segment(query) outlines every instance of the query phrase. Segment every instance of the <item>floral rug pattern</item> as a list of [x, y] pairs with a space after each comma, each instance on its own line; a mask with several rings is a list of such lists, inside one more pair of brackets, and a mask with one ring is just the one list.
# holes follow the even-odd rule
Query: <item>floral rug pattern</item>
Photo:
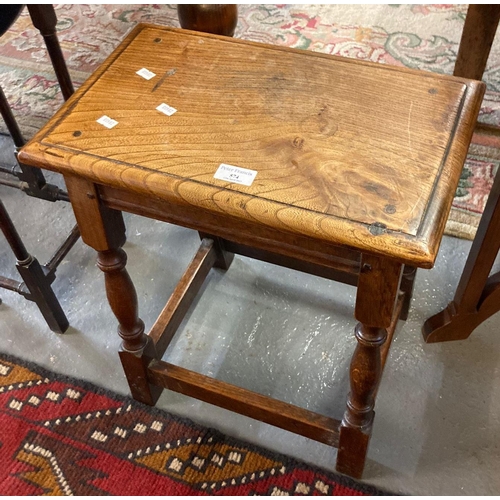
[[[282, 45], [386, 64], [409, 67], [445, 74], [452, 74], [468, 5], [272, 5], [248, 4], [238, 6], [239, 14], [235, 37], [266, 43]], [[114, 49], [136, 23], [145, 22], [179, 27], [175, 5], [85, 5], [65, 4], [55, 6], [58, 19], [58, 35], [75, 87], [79, 86]], [[30, 138], [55, 112], [62, 103], [62, 98], [40, 34], [33, 26], [26, 9], [14, 25], [0, 40], [0, 83], [26, 138]], [[475, 154], [471, 149], [454, 202], [446, 233], [469, 239], [473, 237], [499, 162], [495, 155]], [[500, 124], [500, 40], [494, 43], [484, 78], [488, 88], [479, 119], [484, 123]], [[0, 131], [6, 131], [1, 123]]]

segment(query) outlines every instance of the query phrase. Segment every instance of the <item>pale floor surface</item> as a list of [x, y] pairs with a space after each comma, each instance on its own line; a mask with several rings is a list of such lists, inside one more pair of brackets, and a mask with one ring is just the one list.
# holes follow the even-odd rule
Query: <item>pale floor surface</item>
[[[380, 387], [376, 407], [376, 417], [363, 481], [397, 492], [424, 495], [487, 495], [500, 493], [500, 369], [499, 340], [500, 314], [482, 324], [467, 341], [425, 345], [419, 332], [425, 319], [443, 308], [452, 298], [471, 242], [445, 237], [435, 269], [418, 273], [412, 309], [407, 323], [400, 322]], [[163, 359], [240, 386], [340, 419], [348, 389], [347, 369], [355, 344], [353, 310], [355, 288], [237, 256], [228, 272], [214, 270]], [[50, 332], [35, 304], [10, 291], [0, 289], [0, 350], [30, 360], [58, 372], [85, 379], [122, 394], [129, 394], [117, 353], [119, 345], [115, 320], [107, 304], [101, 274], [95, 265], [95, 252], [79, 241], [58, 269], [54, 289], [72, 325], [64, 336]], [[128, 268], [138, 291], [141, 317], [150, 328], [200, 242], [194, 231], [126, 214]], [[333, 470], [336, 449], [166, 390], [157, 405], [161, 408], [218, 429], [230, 435]], [[62, 202], [54, 204], [30, 198], [13, 189], [0, 186], [0, 195], [17, 225], [29, 250], [44, 264], [75, 223], [70, 205]], [[14, 261], [5, 241], [0, 235], [0, 271], [5, 275], [17, 279]]]

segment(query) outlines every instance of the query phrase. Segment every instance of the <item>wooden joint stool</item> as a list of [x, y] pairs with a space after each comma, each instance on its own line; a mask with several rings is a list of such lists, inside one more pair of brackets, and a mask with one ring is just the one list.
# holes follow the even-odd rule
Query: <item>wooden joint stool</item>
[[[186, 394], [339, 448], [336, 469], [357, 478], [362, 475], [374, 414], [375, 397], [397, 320], [407, 314], [416, 267], [432, 268], [476, 120], [485, 87], [480, 82], [194, 32], [142, 24], [137, 26], [113, 53], [20, 153], [21, 162], [63, 173], [83, 240], [98, 252], [98, 265], [104, 273], [108, 301], [118, 320], [122, 347], [120, 356], [134, 399], [154, 405], [163, 387]], [[236, 253], [358, 286], [355, 309], [357, 346], [350, 365], [350, 391], [344, 416], [336, 420], [184, 369], [160, 360], [211, 267], [227, 268]], [[149, 334], [138, 314], [137, 295], [126, 269], [125, 230], [121, 210], [199, 230], [202, 244]]]

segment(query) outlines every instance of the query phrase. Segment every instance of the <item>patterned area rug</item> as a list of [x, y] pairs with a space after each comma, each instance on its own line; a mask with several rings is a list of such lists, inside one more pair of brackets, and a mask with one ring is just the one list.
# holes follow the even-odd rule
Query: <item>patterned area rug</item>
[[[467, 8], [462, 5], [263, 5], [239, 5], [239, 20], [235, 36], [251, 40], [294, 47], [376, 62], [451, 74], [454, 65]], [[75, 86], [79, 86], [117, 45], [135, 24], [140, 21], [179, 27], [175, 5], [83, 5], [65, 4], [56, 7], [60, 40]], [[26, 10], [12, 28], [0, 40], [0, 84], [6, 93], [25, 135], [28, 139], [40, 128], [62, 103], [57, 84], [40, 35], [32, 26]], [[470, 153], [454, 203], [447, 229], [447, 234], [472, 239], [485, 204], [500, 159], [484, 148], [477, 152], [473, 147]], [[485, 75], [488, 91], [482, 106], [480, 121], [492, 124], [500, 124], [500, 43], [494, 43]]]
[[148, 407], [85, 382], [62, 376], [8, 355], [0, 354], [0, 492], [4, 495], [143, 495], [344, 495], [384, 495], [388, 493], [349, 478], [318, 469], [285, 456], [272, 453], [156, 409]]

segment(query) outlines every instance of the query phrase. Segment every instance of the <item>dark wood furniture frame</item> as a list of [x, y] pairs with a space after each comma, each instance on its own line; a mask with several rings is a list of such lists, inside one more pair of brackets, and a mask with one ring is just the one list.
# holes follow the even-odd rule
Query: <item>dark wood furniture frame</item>
[[[497, 172], [491, 191], [453, 300], [444, 310], [428, 319], [423, 326], [424, 340], [428, 343], [466, 339], [481, 323], [500, 310], [500, 271], [490, 276], [491, 270], [500, 249], [500, 172]], [[456, 76], [481, 80], [486, 67], [489, 54], [497, 29], [500, 18], [500, 5], [469, 5], [454, 72]], [[473, 141], [500, 148], [500, 128], [478, 125]]]
[[[19, 293], [27, 299], [35, 302], [51, 330], [57, 333], [64, 333], [70, 324], [51, 287], [58, 266], [79, 238], [79, 230], [76, 225], [48, 262], [43, 267], [26, 249], [3, 203], [0, 200], [0, 227], [16, 258], [16, 266], [23, 280], [20, 282], [0, 275], [0, 287]], [[42, 35], [58, 80], [64, 99], [67, 99], [75, 92], [63, 56], [56, 33], [57, 18], [52, 5], [27, 5], [32, 22]], [[17, 178], [16, 181], [0, 177], [0, 184], [19, 189], [29, 195], [40, 199], [54, 202], [60, 200], [69, 201], [67, 193], [55, 185], [46, 182], [44, 175], [40, 169], [18, 163], [13, 169], [0, 166], [0, 172]], [[24, 145], [25, 141], [2, 89], [0, 87], [0, 111], [17, 151]]]

